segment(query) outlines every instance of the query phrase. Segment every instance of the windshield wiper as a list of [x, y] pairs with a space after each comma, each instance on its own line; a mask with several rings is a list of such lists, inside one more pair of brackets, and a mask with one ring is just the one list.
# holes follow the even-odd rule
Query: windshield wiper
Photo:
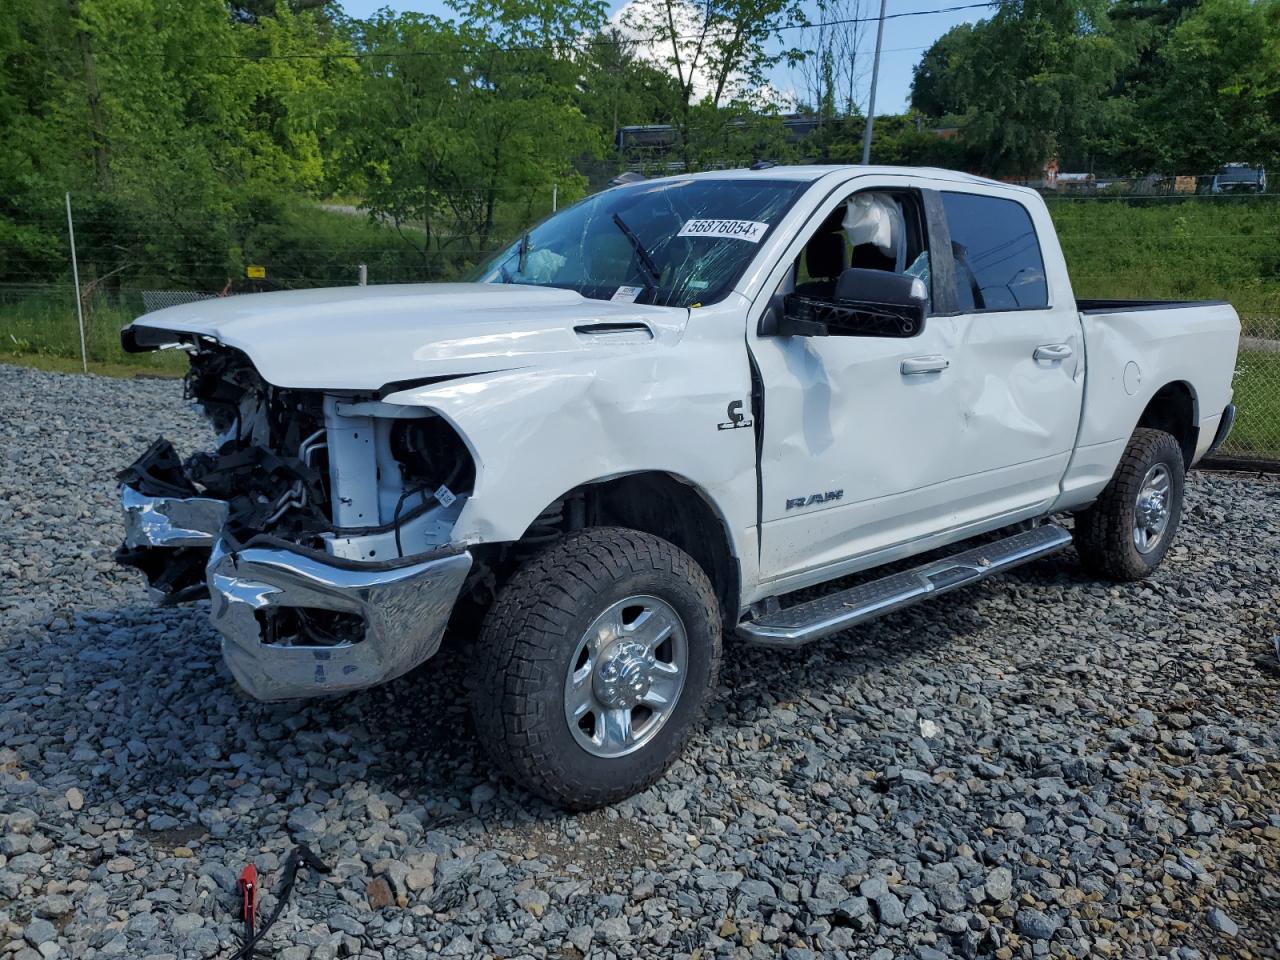
[[661, 284], [661, 272], [639, 238], [617, 212], [611, 218], [631, 244], [643, 269], [649, 278], [649, 286], [655, 294]]
[[[516, 274], [523, 275], [530, 242], [530, 236], [527, 230], [520, 238], [517, 252], [518, 256]], [[503, 284], [512, 284], [516, 282], [514, 276], [508, 271], [504, 262], [498, 266]]]
[[517, 272], [523, 275], [530, 244], [530, 234], [527, 230], [521, 237], [519, 242], [518, 253]]

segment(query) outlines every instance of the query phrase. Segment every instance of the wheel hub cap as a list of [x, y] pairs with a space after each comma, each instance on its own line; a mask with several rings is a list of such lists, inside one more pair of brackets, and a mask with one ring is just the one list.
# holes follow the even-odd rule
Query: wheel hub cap
[[612, 604], [592, 622], [578, 642], [569, 662], [564, 689], [565, 719], [576, 742], [590, 754], [600, 757], [618, 757], [640, 749], [655, 736], [675, 710], [684, 685], [688, 654], [687, 634], [678, 612], [662, 598], [638, 594]]
[[1171, 474], [1169, 468], [1162, 462], [1151, 467], [1146, 474], [1136, 499], [1134, 515], [1133, 542], [1140, 553], [1149, 553], [1161, 542], [1168, 524], [1170, 514]]
[[1162, 493], [1154, 492], [1140, 499], [1138, 509], [1140, 521], [1149, 526], [1154, 526], [1162, 522], [1167, 514], [1167, 508]]
[[593, 686], [596, 697], [608, 708], [630, 708], [640, 703], [651, 687], [653, 670], [657, 659], [644, 643], [632, 640], [618, 640], [608, 647], [594, 673]]

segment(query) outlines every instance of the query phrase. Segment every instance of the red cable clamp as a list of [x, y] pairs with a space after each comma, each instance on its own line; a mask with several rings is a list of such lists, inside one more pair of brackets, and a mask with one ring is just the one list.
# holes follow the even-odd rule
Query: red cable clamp
[[251, 937], [255, 934], [257, 919], [257, 906], [258, 878], [256, 867], [252, 864], [248, 864], [243, 870], [237, 884], [242, 900], [242, 918], [245, 924], [247, 936]]

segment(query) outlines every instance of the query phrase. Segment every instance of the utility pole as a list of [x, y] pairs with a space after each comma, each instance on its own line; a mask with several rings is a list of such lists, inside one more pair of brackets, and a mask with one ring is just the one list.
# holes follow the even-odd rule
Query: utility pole
[[70, 250], [77, 309], [80, 345], [82, 357], [82, 369], [87, 374], [87, 355], [81, 291], [78, 275], [78, 265], [75, 242], [70, 193], [66, 192], [65, 197]]
[[870, 157], [873, 128], [876, 94], [881, 55], [887, 0], [881, 0], [879, 18], [867, 115], [863, 141], [862, 165], [870, 164]]

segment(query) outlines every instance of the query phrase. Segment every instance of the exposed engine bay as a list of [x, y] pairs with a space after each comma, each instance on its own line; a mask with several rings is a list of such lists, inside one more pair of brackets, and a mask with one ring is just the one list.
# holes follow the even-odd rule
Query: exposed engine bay
[[[208, 596], [207, 569], [216, 550], [228, 554], [253, 546], [281, 547], [334, 562], [353, 561], [378, 567], [405, 562], [445, 545], [475, 482], [475, 467], [469, 450], [447, 422], [428, 409], [382, 403], [376, 395], [335, 395], [316, 391], [279, 389], [262, 380], [245, 354], [198, 336], [187, 347], [192, 365], [185, 379], [185, 396], [205, 415], [217, 436], [213, 448], [182, 459], [169, 441], [159, 437], [141, 457], [117, 476], [129, 495], [139, 501], [117, 560], [143, 570], [157, 598], [176, 603]], [[264, 643], [336, 644], [359, 641], [367, 625], [352, 612], [285, 605], [258, 611]], [[216, 535], [189, 529], [176, 516], [203, 510], [204, 515], [190, 527], [221, 526]], [[164, 521], [165, 532], [138, 531], [139, 525]]]

